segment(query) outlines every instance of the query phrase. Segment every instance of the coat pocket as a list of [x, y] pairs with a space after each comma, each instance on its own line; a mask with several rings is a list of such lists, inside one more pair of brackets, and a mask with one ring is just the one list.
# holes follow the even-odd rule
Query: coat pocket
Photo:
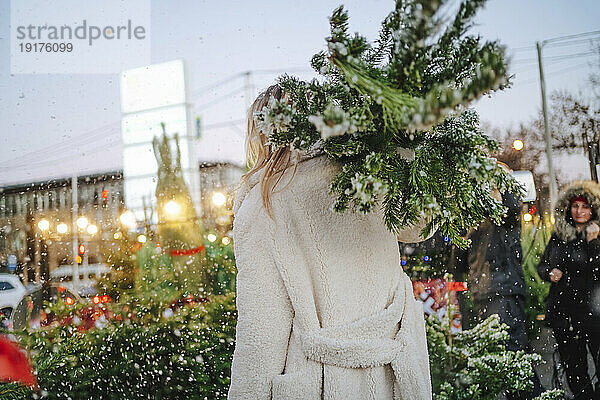
[[314, 380], [304, 371], [298, 371], [275, 376], [272, 380], [272, 400], [305, 400], [320, 399], [320, 393], [315, 393], [316, 386]]

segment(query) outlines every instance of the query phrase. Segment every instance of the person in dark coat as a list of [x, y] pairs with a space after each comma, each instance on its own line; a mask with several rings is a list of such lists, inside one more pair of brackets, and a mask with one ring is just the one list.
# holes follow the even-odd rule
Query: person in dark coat
[[[466, 325], [470, 325], [474, 322], [479, 322], [493, 314], [498, 314], [502, 323], [508, 325], [509, 340], [506, 344], [507, 350], [515, 351], [522, 350], [531, 352], [526, 330], [525, 298], [526, 288], [522, 266], [521, 227], [520, 217], [521, 211], [521, 202], [512, 194], [507, 192], [501, 195], [502, 204], [507, 208], [507, 213], [501, 225], [496, 225], [488, 219], [468, 235], [472, 245], [464, 251], [454, 247], [450, 270], [456, 274], [466, 276], [475, 307], [475, 321], [467, 321]], [[534, 371], [533, 381], [534, 387], [530, 392], [510, 393], [506, 395], [509, 400], [524, 399], [532, 399], [544, 392], [538, 376]]]
[[555, 230], [538, 265], [538, 272], [541, 278], [552, 283], [547, 300], [546, 322], [552, 328], [558, 347], [560, 357], [565, 369], [570, 389], [578, 400], [600, 399], [600, 389], [597, 384], [594, 390], [588, 371], [588, 348], [595, 361], [596, 372], [600, 370], [600, 248], [598, 213], [600, 209], [600, 187], [597, 183], [577, 181], [567, 186], [561, 194], [555, 209]]

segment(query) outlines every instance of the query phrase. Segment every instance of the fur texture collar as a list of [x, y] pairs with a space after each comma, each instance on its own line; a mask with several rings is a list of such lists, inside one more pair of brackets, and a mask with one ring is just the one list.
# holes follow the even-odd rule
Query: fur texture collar
[[570, 200], [575, 197], [584, 196], [590, 204], [594, 212], [592, 219], [589, 223], [594, 222], [600, 225], [598, 214], [600, 211], [600, 185], [592, 181], [575, 181], [564, 187], [559, 196], [555, 209], [555, 231], [558, 237], [564, 242], [569, 242], [577, 238], [577, 232], [576, 227], [569, 222], [570, 204]]

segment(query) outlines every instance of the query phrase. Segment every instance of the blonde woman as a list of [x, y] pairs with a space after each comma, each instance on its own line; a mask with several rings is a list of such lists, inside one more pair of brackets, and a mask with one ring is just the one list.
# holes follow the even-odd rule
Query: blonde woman
[[350, 211], [339, 213], [332, 210], [335, 198], [328, 194], [328, 185], [342, 166], [317, 150], [297, 151], [288, 147], [272, 149], [253, 119], [253, 114], [266, 106], [270, 98], [282, 99], [284, 92], [275, 84], [259, 95], [249, 111], [247, 145], [247, 157], [252, 169], [244, 175], [234, 206], [234, 248], [238, 270], [237, 285], [238, 320], [229, 399], [316, 399], [431, 399], [431, 386], [422, 305], [413, 299], [411, 280], [401, 269], [397, 240], [417, 241], [420, 227], [406, 230], [398, 238], [384, 227], [380, 205], [374, 213], [366, 214]]

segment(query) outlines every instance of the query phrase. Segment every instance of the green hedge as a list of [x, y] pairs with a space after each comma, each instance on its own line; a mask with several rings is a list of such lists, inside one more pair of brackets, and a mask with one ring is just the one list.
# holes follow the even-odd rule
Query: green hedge
[[[24, 336], [23, 344], [28, 347], [37, 371], [39, 383], [44, 399], [163, 399], [167, 398], [212, 399], [225, 399], [228, 387], [235, 333], [236, 316], [234, 294], [211, 297], [209, 302], [192, 306], [185, 306], [173, 313], [165, 312], [160, 318], [148, 321], [140, 316], [131, 314], [123, 320], [106, 321], [107, 326], [82, 333], [73, 325], [55, 327]], [[15, 385], [5, 384], [0, 386], [0, 399], [33, 399], [34, 394]]]

